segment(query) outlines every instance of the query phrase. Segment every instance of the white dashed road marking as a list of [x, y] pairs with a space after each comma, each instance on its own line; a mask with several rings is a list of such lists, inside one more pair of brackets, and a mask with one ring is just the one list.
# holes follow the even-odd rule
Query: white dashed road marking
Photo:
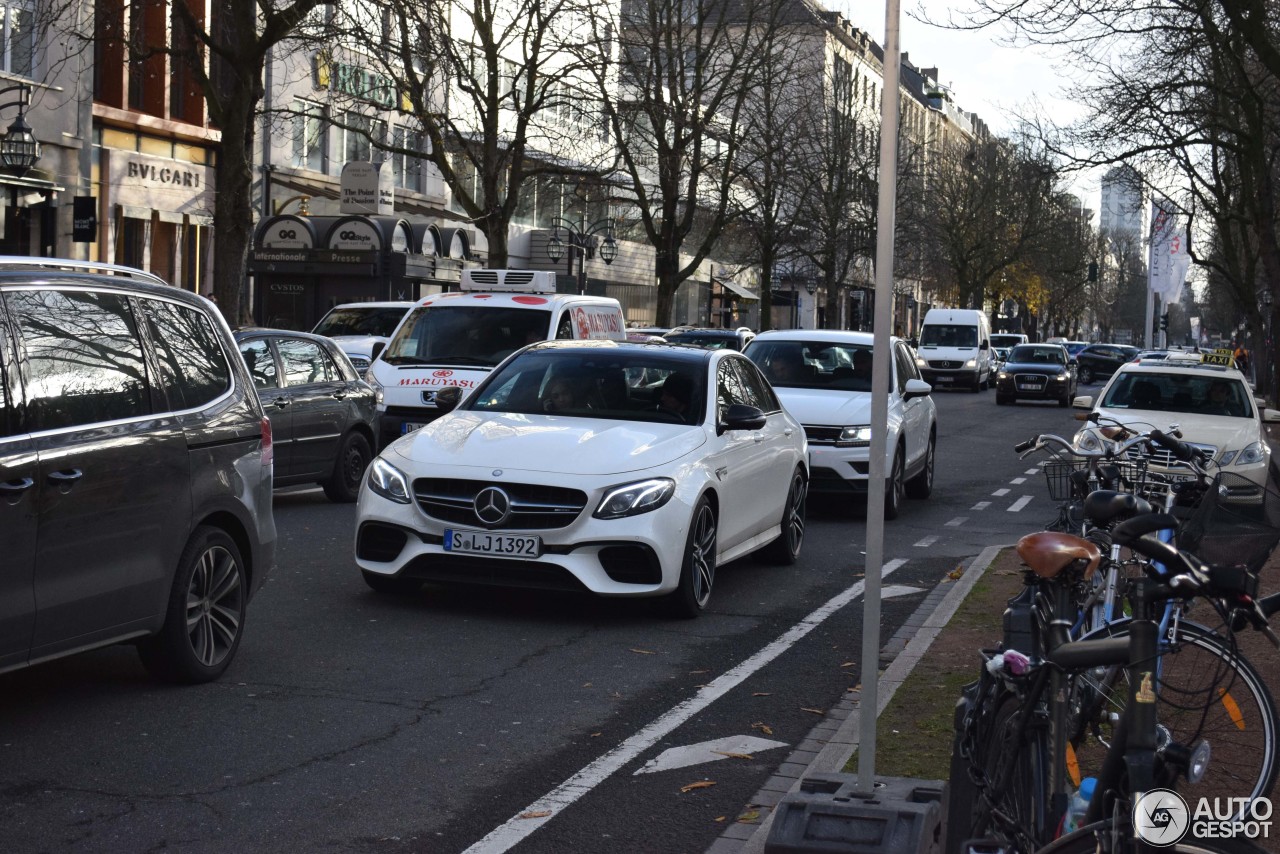
[[1011, 491], [1006, 488], [1002, 488], [994, 491], [992, 495], [996, 497], [1001, 497], [1006, 495]]
[[1040, 469], [1033, 469], [1025, 471], [1025, 475], [1032, 476], [1040, 474]]
[[945, 523], [945, 526], [950, 527], [960, 527], [967, 521], [967, 517], [957, 517]]
[[926, 536], [914, 544], [914, 547], [928, 547], [934, 544], [938, 540], [938, 536]]
[[1022, 484], [1026, 482], [1026, 477], [1017, 477], [1019, 478], [1014, 478], [1009, 482], [1014, 485], [1018, 485]]
[[971, 509], [974, 510], [983, 510], [990, 506], [991, 502], [983, 501], [975, 504]]
[[1021, 510], [1032, 500], [1033, 496], [1027, 495], [1020, 498], [1012, 505], [1008, 508], [1008, 512], [1018, 512]]

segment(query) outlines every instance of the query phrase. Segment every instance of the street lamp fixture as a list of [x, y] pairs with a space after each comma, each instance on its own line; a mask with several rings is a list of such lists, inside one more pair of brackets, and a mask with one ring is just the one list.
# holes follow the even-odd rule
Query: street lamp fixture
[[17, 116], [4, 135], [0, 137], [0, 162], [5, 170], [19, 178], [32, 168], [39, 159], [42, 151], [40, 142], [36, 139], [25, 117], [25, 109], [29, 105], [32, 91], [31, 87], [23, 82], [0, 88], [0, 97], [7, 95], [16, 94], [17, 100], [0, 105], [0, 111], [16, 106], [18, 110]]
[[805, 285], [806, 290], [810, 296], [814, 295], [816, 291], [817, 286], [816, 282], [812, 280], [807, 280]]
[[[590, 257], [594, 257], [597, 252], [606, 265], [610, 265], [618, 256], [618, 247], [614, 231], [614, 217], [607, 217], [588, 223], [586, 219], [586, 204], [588, 192], [585, 182], [579, 182], [574, 193], [583, 201], [581, 218], [577, 223], [558, 217], [552, 222], [554, 230], [546, 245], [547, 256], [555, 265], [568, 254], [568, 274], [573, 275], [574, 255], [578, 256], [577, 289], [579, 294], [585, 294], [586, 288], [585, 261]], [[561, 230], [565, 231], [565, 239], [561, 238]]]

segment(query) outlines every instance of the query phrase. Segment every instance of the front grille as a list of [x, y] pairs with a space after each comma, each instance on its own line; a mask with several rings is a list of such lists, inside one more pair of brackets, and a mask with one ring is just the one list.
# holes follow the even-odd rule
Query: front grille
[[560, 566], [534, 561], [449, 554], [422, 554], [408, 563], [399, 576], [432, 582], [479, 584], [567, 591], [584, 591], [585, 587], [572, 573]]
[[[562, 528], [572, 523], [586, 506], [587, 494], [581, 490], [530, 484], [436, 478], [419, 478], [412, 483], [417, 504], [427, 515], [448, 523], [491, 529], [544, 530]], [[511, 513], [501, 525], [493, 526], [484, 523], [475, 513], [474, 500], [480, 490], [496, 485], [507, 493], [511, 501]]]
[[930, 360], [928, 363], [931, 368], [954, 370], [961, 368], [965, 364], [961, 361], [941, 360]]
[[352, 364], [361, 375], [370, 367], [370, 360], [361, 356], [350, 356], [349, 358]]
[[[1148, 452], [1142, 451], [1135, 447], [1126, 451], [1126, 456], [1135, 460], [1146, 456], [1149, 466], [1168, 469], [1177, 468], [1189, 470], [1187, 466], [1176, 459], [1171, 452], [1163, 448], [1157, 447]], [[1185, 443], [1190, 446], [1206, 453], [1211, 459], [1217, 457], [1218, 447], [1196, 443]]]
[[836, 427], [809, 425], [802, 425], [809, 442], [817, 444], [834, 444], [839, 438], [843, 430], [841, 427]]

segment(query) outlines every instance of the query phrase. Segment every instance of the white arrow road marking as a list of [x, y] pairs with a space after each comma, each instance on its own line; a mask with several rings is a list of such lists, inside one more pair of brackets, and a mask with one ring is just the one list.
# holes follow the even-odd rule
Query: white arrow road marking
[[923, 588], [918, 588], [902, 585], [892, 585], [882, 588], [881, 595], [881, 599], [886, 599], [923, 592]]
[[780, 747], [786, 747], [787, 743], [746, 735], [737, 735], [690, 745], [670, 748], [635, 772], [635, 775], [651, 773], [696, 765], [730, 758], [727, 754], [742, 754], [751, 755]]
[[1020, 498], [1012, 505], [1008, 508], [1008, 512], [1019, 512], [1032, 500], [1033, 496], [1025, 495]]
[[[860, 580], [834, 597], [742, 663], [700, 688], [696, 694], [665, 713], [609, 752], [605, 753], [465, 850], [464, 854], [501, 854], [511, 849], [560, 812], [566, 809], [626, 764], [650, 748], [666, 735], [723, 696], [780, 655], [863, 593], [866, 583]], [[904, 558], [885, 563], [880, 576], [885, 577], [907, 562]]]

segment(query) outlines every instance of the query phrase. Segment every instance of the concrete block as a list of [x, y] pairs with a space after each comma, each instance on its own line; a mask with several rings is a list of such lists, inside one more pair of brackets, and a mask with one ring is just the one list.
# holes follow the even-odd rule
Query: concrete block
[[765, 854], [869, 854], [883, 852], [900, 854], [943, 854], [945, 782], [903, 778], [879, 778], [874, 795], [866, 797], [855, 794], [856, 774], [819, 774], [804, 778], [799, 790], [784, 797], [777, 807], [764, 849]]

